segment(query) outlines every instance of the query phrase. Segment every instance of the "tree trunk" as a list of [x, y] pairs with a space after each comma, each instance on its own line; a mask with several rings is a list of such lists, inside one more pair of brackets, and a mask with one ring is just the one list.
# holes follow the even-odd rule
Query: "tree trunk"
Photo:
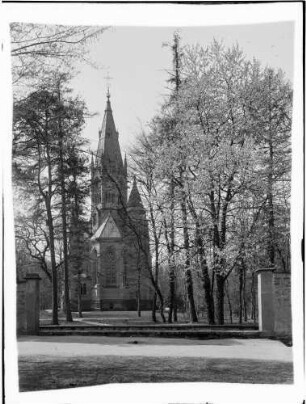
[[[81, 257], [77, 257], [76, 259], [75, 268], [77, 270], [78, 282], [78, 312], [79, 318], [81, 318], [83, 317], [82, 312], [82, 294], [81, 275], [81, 270], [80, 265], [81, 267], [80, 258]], [[80, 247], [79, 243], [78, 246], [79, 247]]]
[[190, 268], [186, 269], [185, 270], [185, 274], [186, 288], [188, 301], [190, 317], [191, 322], [198, 322], [197, 314], [195, 306], [193, 291], [193, 287], [192, 274]]
[[160, 292], [158, 294], [160, 306], [160, 313], [163, 323], [166, 323], [166, 319], [164, 313], [164, 301], [162, 296]]
[[190, 201], [189, 207], [192, 215], [194, 219], [196, 225], [195, 236], [196, 240], [195, 241], [197, 248], [197, 253], [199, 257], [200, 265], [202, 276], [203, 286], [204, 292], [204, 296], [207, 309], [207, 315], [209, 324], [215, 324], [214, 311], [214, 301], [211, 282], [208, 270], [208, 268], [203, 241], [200, 229], [200, 225], [196, 210], [195, 211], [194, 207]]
[[228, 281], [226, 281], [225, 290], [225, 291], [227, 298], [229, 310], [230, 318], [230, 323], [233, 324], [232, 307], [229, 293], [228, 286]]
[[211, 283], [208, 270], [208, 267], [205, 255], [203, 240], [200, 233], [199, 227], [199, 223], [197, 221], [196, 226], [196, 235], [197, 251], [199, 256], [200, 262], [200, 266], [202, 275], [204, 292], [205, 292], [205, 301], [207, 309], [208, 320], [209, 324], [215, 324], [214, 311], [214, 301], [212, 292], [211, 287]]
[[137, 295], [137, 315], [140, 319], [141, 315], [141, 307], [140, 294], [138, 290]]
[[80, 272], [78, 275], [78, 312], [79, 318], [82, 318], [82, 290]]
[[156, 317], [157, 301], [157, 296], [156, 292], [154, 292], [152, 304], [152, 320], [155, 324], [157, 321]]
[[169, 258], [168, 263], [169, 261], [169, 308], [168, 319], [168, 323], [172, 323], [172, 321], [174, 313], [174, 309], [175, 291], [175, 272], [174, 267], [172, 263]]
[[[52, 271], [52, 325], [58, 325], [58, 284], [56, 262], [55, 248], [54, 227], [53, 220], [51, 203], [52, 189], [52, 178], [51, 159], [50, 155], [49, 144], [47, 144], [46, 147], [47, 158], [48, 170], [48, 192], [45, 194], [42, 192], [40, 182], [40, 174], [38, 178], [39, 187], [41, 191], [44, 198], [47, 214], [47, 223], [49, 232], [50, 246], [50, 252]], [[40, 154], [40, 148], [38, 145], [39, 152]]]
[[187, 215], [186, 199], [186, 195], [184, 190], [182, 190], [181, 209], [182, 213], [183, 229], [184, 244], [185, 254], [185, 275], [186, 289], [188, 301], [190, 317], [191, 322], [198, 322], [197, 314], [194, 299], [193, 286], [192, 275], [190, 267], [191, 262], [190, 261], [190, 247], [188, 230]]
[[225, 258], [220, 258], [219, 254], [220, 250], [222, 251], [226, 244], [227, 222], [227, 211], [229, 203], [232, 197], [231, 189], [231, 185], [234, 177], [234, 173], [232, 173], [228, 182], [229, 184], [227, 189], [225, 198], [221, 212], [221, 228], [219, 233], [217, 222], [218, 215], [216, 213], [214, 201], [214, 193], [215, 192], [211, 191], [211, 206], [213, 214], [214, 228], [214, 247], [217, 247], [219, 252], [214, 258], [214, 263], [217, 264], [218, 270], [216, 274], [217, 300], [217, 318], [218, 324], [224, 324], [224, 289], [225, 277], [218, 271], [226, 269], [225, 268], [226, 261]]
[[[59, 173], [60, 177], [61, 197], [61, 211], [63, 231], [63, 247], [64, 269], [64, 284], [65, 298], [66, 320], [68, 322], [73, 322], [71, 311], [70, 303], [69, 280], [68, 252], [67, 224], [66, 201], [66, 192], [64, 172], [63, 149], [63, 136], [61, 124], [61, 119], [59, 116], [58, 120], [59, 130]], [[58, 90], [58, 97], [59, 103], [61, 102], [60, 97], [60, 90]]]
[[247, 310], [248, 308], [247, 304], [246, 287], [246, 268], [244, 262], [243, 265], [243, 299], [244, 317], [244, 322], [247, 322], [248, 320], [248, 314]]
[[71, 311], [70, 302], [69, 279], [68, 255], [68, 250], [67, 246], [68, 242], [67, 237], [67, 231], [66, 214], [66, 210], [65, 206], [66, 202], [66, 198], [64, 196], [64, 190], [62, 190], [62, 212], [63, 234], [63, 244], [64, 266], [64, 282], [65, 298], [66, 320], [67, 322], [71, 322], [73, 321]]
[[51, 203], [48, 194], [45, 198], [45, 202], [47, 214], [48, 222], [49, 235], [50, 245], [50, 252], [52, 272], [52, 325], [58, 325], [58, 282], [57, 277], [56, 260], [55, 255], [54, 234], [54, 230], [53, 219], [51, 209]]
[[239, 265], [239, 324], [242, 324], [243, 312], [243, 269], [241, 265]]
[[216, 272], [212, 271], [211, 287], [211, 291], [212, 297], [214, 296], [214, 292], [215, 280], [215, 273]]
[[153, 271], [151, 269], [149, 272], [149, 276], [151, 281], [154, 288], [160, 304], [160, 313], [163, 322], [166, 322], [166, 319], [164, 313], [164, 300], [160, 289], [156, 280], [153, 275]]
[[[155, 290], [154, 292], [152, 310], [152, 318], [153, 322], [157, 322], [156, 316], [157, 306], [157, 298], [158, 296], [160, 300], [161, 293], [158, 287], [159, 267], [159, 238], [157, 233], [155, 217], [154, 216], [154, 212], [153, 208], [151, 204], [149, 204], [149, 208], [151, 221], [152, 225], [154, 239], [155, 255], [155, 279], [154, 277], [153, 270], [149, 271], [150, 277], [151, 280]], [[165, 316], [164, 318], [163, 307], [162, 309], [161, 316], [164, 322], [165, 322]], [[150, 267], [148, 263], [148, 268]], [[163, 299], [161, 299], [162, 301], [163, 303]]]
[[[268, 175], [268, 186], [267, 195], [268, 217], [268, 231], [269, 235], [268, 246], [268, 250], [269, 266], [273, 268], [275, 264], [275, 242], [274, 238], [275, 234], [274, 211], [273, 200], [273, 182], [274, 160], [273, 135], [271, 126], [272, 116], [272, 110], [271, 101], [269, 98], [269, 118], [270, 122], [268, 143], [269, 149]], [[270, 78], [269, 79], [269, 88], [271, 87]]]
[[[156, 285], [158, 285], [159, 273], [159, 241], [157, 237], [156, 230], [154, 227], [155, 250], [155, 277]], [[155, 291], [154, 295], [152, 317], [154, 322], [156, 322], [156, 318], [157, 300], [157, 295], [156, 291]], [[155, 227], [155, 223], [154, 221], [154, 225]]]
[[137, 287], [137, 313], [138, 317], [141, 317], [141, 273], [139, 267], [138, 270]]
[[224, 324], [224, 286], [225, 280], [223, 276], [219, 274], [216, 274], [216, 285], [217, 289], [216, 293], [217, 297], [217, 322], [220, 326]]
[[176, 297], [175, 295], [174, 301], [173, 316], [173, 321], [176, 322], [178, 321], [177, 312], [177, 304]]
[[272, 175], [269, 174], [269, 186], [267, 203], [268, 209], [268, 231], [269, 235], [268, 244], [268, 251], [269, 263], [270, 267], [274, 267], [275, 263], [275, 256], [274, 235], [274, 210], [273, 205], [272, 184]]
[[174, 217], [174, 206], [175, 202], [174, 197], [175, 197], [174, 192], [175, 187], [173, 179], [173, 172], [172, 174], [170, 189], [170, 240], [168, 244], [167, 242], [168, 248], [168, 252], [169, 260], [168, 258], [169, 270], [169, 306], [168, 323], [172, 323], [173, 315], [174, 317], [175, 293], [175, 269], [174, 254], [175, 240]]
[[203, 286], [205, 293], [205, 301], [207, 309], [208, 322], [212, 325], [215, 324], [214, 311], [214, 301], [212, 292], [211, 288], [211, 284], [208, 272], [208, 268], [207, 266], [206, 259], [201, 260], [203, 259], [200, 258], [200, 263], [202, 275], [203, 282]]
[[83, 247], [82, 243], [80, 239], [80, 208], [79, 193], [77, 189], [77, 175], [74, 170], [73, 174], [73, 182], [74, 184], [73, 191], [70, 191], [73, 198], [74, 203], [72, 211], [71, 225], [70, 230], [71, 234], [70, 241], [70, 258], [71, 266], [73, 269], [73, 274], [77, 275], [78, 283], [78, 312], [79, 318], [82, 318], [82, 296], [81, 277], [83, 258], [82, 247]]

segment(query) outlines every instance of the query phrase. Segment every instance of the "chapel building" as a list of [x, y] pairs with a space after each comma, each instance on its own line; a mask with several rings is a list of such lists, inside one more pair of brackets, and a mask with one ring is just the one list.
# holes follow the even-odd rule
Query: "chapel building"
[[89, 263], [83, 300], [83, 307], [98, 310], [136, 310], [139, 304], [142, 311], [151, 309], [153, 293], [149, 277], [149, 270], [151, 266], [148, 225], [146, 219], [146, 213], [134, 178], [131, 190], [128, 197], [127, 163], [126, 158], [122, 159], [119, 141], [119, 134], [116, 129], [112, 111], [109, 91], [102, 125], [99, 131], [99, 140], [97, 152], [92, 156], [91, 167], [91, 235], [89, 245]]

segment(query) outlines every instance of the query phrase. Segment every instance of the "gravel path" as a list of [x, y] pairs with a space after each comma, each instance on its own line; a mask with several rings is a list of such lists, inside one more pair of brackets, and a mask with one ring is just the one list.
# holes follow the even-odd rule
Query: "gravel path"
[[207, 358], [244, 359], [264, 361], [292, 362], [292, 348], [286, 346], [278, 341], [263, 339], [254, 339], [202, 340], [152, 338], [121, 338], [111, 337], [89, 336], [85, 338], [80, 336], [46, 337], [34, 337], [26, 336], [18, 339], [18, 347], [19, 357], [23, 359], [29, 356], [41, 356], [70, 358], [86, 356], [93, 356], [98, 357], [111, 355], [116, 356], [169, 357], [184, 358], [182, 357], [197, 358]]

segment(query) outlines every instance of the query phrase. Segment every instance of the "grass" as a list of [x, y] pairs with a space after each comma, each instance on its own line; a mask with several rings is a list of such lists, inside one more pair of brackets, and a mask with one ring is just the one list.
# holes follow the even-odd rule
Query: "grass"
[[[152, 315], [151, 311], [143, 311], [139, 318], [136, 311], [84, 311], [82, 320], [85, 321], [116, 325], [117, 324], [155, 324], [152, 320]], [[52, 315], [50, 310], [45, 310], [40, 312], [40, 319], [42, 324], [47, 324], [51, 322]], [[188, 323], [189, 319], [188, 315], [184, 313], [178, 313], [178, 317], [179, 323]], [[66, 323], [65, 318], [65, 314], [61, 311], [59, 311], [59, 323]], [[78, 312], [73, 312], [72, 315], [75, 320], [79, 319]], [[159, 313], [157, 313], [157, 322], [162, 322]], [[165, 314], [167, 318], [167, 314], [165, 313]]]
[[130, 356], [122, 357], [115, 356], [93, 357], [58, 358], [42, 356], [19, 358], [19, 379], [20, 391], [33, 391], [77, 387], [99, 385], [113, 383], [127, 383], [202, 382], [246, 383], [271, 384], [293, 384], [293, 363], [225, 359], [179, 358], [134, 357]]
[[[138, 316], [136, 311], [84, 311], [82, 321], [89, 323], [96, 323], [112, 325], [140, 325], [138, 324], [147, 325], [154, 324], [151, 311], [142, 311], [140, 318]], [[43, 325], [51, 324], [52, 315], [51, 310], [42, 310], [40, 313], [40, 320]], [[178, 324], [185, 324], [190, 322], [188, 313], [178, 312]], [[60, 324], [66, 324], [65, 315], [62, 311], [58, 312]], [[207, 324], [206, 318], [199, 314], [198, 319], [199, 323], [203, 324]], [[156, 314], [158, 324], [163, 324], [158, 311]], [[79, 320], [78, 313], [74, 312], [71, 314], [75, 320]], [[238, 318], [234, 318], [233, 324], [238, 324]], [[226, 319], [226, 324], [230, 326], [230, 321]], [[251, 321], [243, 324], [254, 324]], [[169, 315], [165, 312], [166, 320]]]

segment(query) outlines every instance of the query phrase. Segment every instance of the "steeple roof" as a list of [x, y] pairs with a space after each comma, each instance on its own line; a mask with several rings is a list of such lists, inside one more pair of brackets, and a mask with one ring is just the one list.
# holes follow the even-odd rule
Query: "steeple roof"
[[116, 129], [113, 116], [110, 99], [110, 95], [108, 91], [106, 106], [103, 120], [101, 128], [99, 132], [99, 140], [97, 154], [98, 157], [106, 161], [104, 162], [110, 161], [119, 163], [122, 167], [123, 164], [122, 159], [118, 137], [119, 135]]
[[132, 189], [128, 200], [127, 207], [130, 208], [140, 208], [144, 210], [144, 209], [140, 195], [138, 189], [136, 179], [136, 177], [134, 176]]

